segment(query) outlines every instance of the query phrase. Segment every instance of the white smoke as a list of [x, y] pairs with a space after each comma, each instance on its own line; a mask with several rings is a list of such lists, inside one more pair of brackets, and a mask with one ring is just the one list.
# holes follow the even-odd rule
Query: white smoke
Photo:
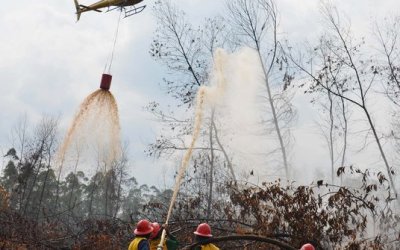
[[210, 87], [207, 91], [207, 102], [215, 106], [215, 114], [220, 140], [230, 156], [235, 167], [235, 171], [239, 176], [246, 177], [252, 170], [254, 175], [260, 177], [272, 173], [265, 168], [266, 164], [266, 156], [269, 149], [265, 126], [262, 124], [263, 118], [266, 115], [265, 82], [263, 71], [257, 51], [250, 48], [243, 48], [236, 52], [229, 54], [221, 49], [216, 50], [214, 57], [214, 67], [210, 83]]

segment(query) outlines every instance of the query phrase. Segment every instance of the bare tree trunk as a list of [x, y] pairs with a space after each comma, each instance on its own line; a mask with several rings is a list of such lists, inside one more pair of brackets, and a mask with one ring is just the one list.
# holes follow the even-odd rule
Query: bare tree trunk
[[41, 192], [40, 196], [38, 209], [37, 213], [36, 220], [39, 220], [39, 217], [41, 209], [42, 202], [47, 181], [49, 172], [50, 170], [50, 165], [48, 165], [48, 166], [45, 177]]
[[18, 123], [17, 127], [15, 128], [15, 132], [18, 138], [20, 146], [20, 153], [19, 162], [18, 164], [20, 165], [22, 160], [23, 160], [25, 145], [26, 140], [27, 120], [26, 114], [24, 114], [24, 117]]
[[109, 199], [108, 194], [109, 184], [110, 178], [108, 178], [108, 174], [106, 171], [105, 176], [105, 196], [104, 213], [104, 218], [106, 218], [108, 213], [107, 208], [108, 210], [108, 197]]
[[236, 176], [231, 162], [227, 153], [219, 139], [218, 132], [216, 125], [214, 120], [212, 120], [212, 125], [214, 129], [214, 132], [215, 138], [221, 150], [222, 151], [229, 168], [234, 182], [236, 182]]
[[211, 119], [209, 129], [210, 152], [209, 160], [210, 164], [210, 176], [209, 180], [210, 182], [209, 187], [209, 191], [207, 209], [207, 218], [209, 218], [211, 217], [212, 197], [213, 191], [213, 187], [214, 179], [213, 181], [214, 165], [214, 158], [213, 139], [213, 122], [212, 122], [214, 119], [215, 110], [213, 108], [211, 115]]
[[379, 149], [380, 154], [385, 164], [388, 175], [389, 181], [395, 196], [395, 197], [400, 205], [400, 198], [398, 195], [395, 184], [392, 177], [392, 171], [389, 164], [382, 146], [381, 143], [379, 136], [377, 134], [376, 130], [375, 125], [374, 125], [370, 115], [369, 112], [365, 106], [363, 109], [363, 110], [368, 120], [369, 124], [374, 136], [374, 138], [376, 142]]
[[44, 192], [45, 191], [48, 178], [49, 172], [51, 168], [52, 152], [52, 148], [55, 141], [56, 133], [56, 123], [54, 123], [54, 130], [50, 133], [49, 137], [50, 136], [47, 150], [48, 156], [47, 169], [43, 185], [40, 196], [39, 203], [39, 207], [37, 215], [37, 221], [39, 219], [39, 215], [41, 208]]
[[[20, 121], [15, 129], [15, 134], [16, 132], [19, 141], [20, 147], [20, 155], [18, 163], [18, 167], [21, 167], [23, 163], [24, 152], [26, 140], [27, 126], [27, 120], [26, 113], [23, 118], [24, 119]], [[24, 187], [23, 193], [19, 195], [19, 211], [21, 211], [23, 206], [23, 200], [24, 194], [26, 189]]]
[[[44, 144], [44, 143], [43, 139], [40, 147], [39, 150], [34, 153], [38, 156], [32, 164], [32, 168], [34, 168], [37, 164], [37, 170], [30, 188], [29, 189], [28, 195], [27, 195], [23, 212], [23, 215], [25, 215], [27, 210], [27, 208], [29, 205], [30, 198], [33, 190], [36, 183], [37, 178], [40, 172], [42, 161], [43, 150]], [[29, 186], [28, 184], [27, 186]]]
[[[73, 197], [75, 186], [75, 181], [74, 181], [71, 188], [70, 195], [68, 203], [68, 210], [72, 209], [71, 208], [72, 197]], [[78, 152], [76, 153], [78, 153], [76, 161], [74, 168], [74, 175], [76, 178], [76, 172], [79, 162], [80, 157], [80, 153]]]
[[[120, 207], [121, 199], [122, 190], [122, 186], [123, 172], [121, 168], [120, 173], [120, 177], [118, 185], [117, 197], [116, 197], [117, 199], [115, 209], [113, 216], [115, 218], [117, 217], [118, 211]], [[121, 167], [122, 169], [122, 166]]]
[[[277, 12], [273, 1], [265, 0], [254, 1], [252, 0], [236, 0], [234, 1], [228, 1], [228, 8], [231, 14], [232, 19], [240, 30], [253, 42], [259, 57], [265, 79], [265, 83], [269, 105], [272, 112], [272, 118], [276, 134], [277, 134], [279, 146], [282, 156], [284, 170], [286, 178], [289, 179], [289, 171], [286, 148], [281, 129], [278, 118], [278, 116], [269, 80], [270, 74], [273, 69], [278, 50], [277, 29]], [[273, 44], [270, 53], [272, 54], [269, 59], [270, 61], [268, 68], [266, 66], [262, 55], [261, 46], [262, 38], [265, 32], [265, 28], [267, 24], [272, 26], [272, 38]], [[263, 9], [265, 14], [262, 17], [258, 9]], [[258, 22], [261, 18], [264, 22], [262, 25]]]
[[92, 189], [89, 194], [89, 198], [88, 211], [88, 217], [90, 218], [92, 215], [93, 204], [94, 192], [96, 188], [97, 175], [96, 175], [94, 180]]
[[[342, 115], [344, 124], [343, 131], [344, 135], [343, 136], [343, 142], [342, 157], [340, 167], [344, 167], [346, 157], [347, 147], [347, 142], [348, 126], [348, 122], [346, 112], [346, 108], [344, 100], [342, 97], [340, 97], [342, 110]], [[340, 175], [340, 179], [341, 183], [340, 183], [342, 186], [342, 175]]]
[[275, 129], [275, 130], [277, 134], [281, 152], [282, 154], [283, 164], [286, 178], [288, 179], [290, 178], [289, 173], [287, 157], [286, 149], [285, 145], [281, 131], [277, 115], [276, 109], [272, 95], [268, 78], [268, 74], [265, 67], [264, 63], [259, 50], [257, 50], [258, 52], [259, 58], [263, 69], [265, 80], [266, 90], [267, 88], [268, 101], [272, 112], [272, 116]]
[[330, 121], [329, 138], [329, 147], [330, 155], [331, 173], [331, 183], [334, 184], [334, 142], [333, 135], [334, 125], [333, 106], [333, 100], [332, 95], [329, 91], [328, 93], [329, 105], [329, 117]]

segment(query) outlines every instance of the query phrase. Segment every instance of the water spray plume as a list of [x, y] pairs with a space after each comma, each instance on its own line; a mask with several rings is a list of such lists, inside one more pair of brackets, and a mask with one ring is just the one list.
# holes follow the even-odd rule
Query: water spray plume
[[169, 208], [167, 216], [166, 222], [168, 222], [171, 214], [172, 213], [172, 209], [178, 193], [181, 182], [188, 166], [189, 161], [191, 157], [195, 143], [200, 133], [202, 120], [203, 120], [203, 108], [206, 90], [206, 87], [200, 87], [197, 94], [196, 113], [195, 112], [194, 128], [191, 142], [188, 149], [185, 153], [179, 169], [174, 189], [174, 191]]
[[[176, 179], [173, 195], [170, 204], [165, 224], [168, 225], [169, 220], [177, 197], [182, 180], [186, 171], [188, 167], [191, 156], [196, 142], [199, 136], [204, 115], [204, 108], [205, 102], [213, 106], [215, 105], [217, 100], [222, 96], [225, 88], [226, 83], [223, 70], [223, 61], [226, 56], [225, 51], [221, 49], [217, 49], [215, 53], [214, 65], [214, 69], [212, 79], [218, 81], [211, 87], [201, 86], [198, 90], [196, 98], [196, 106], [194, 123], [194, 127], [192, 136], [192, 140], [187, 151], [185, 153], [182, 160]], [[164, 229], [162, 233], [161, 239], [157, 249], [162, 250], [162, 246], [166, 236], [166, 230]]]
[[215, 105], [215, 103], [223, 93], [226, 84], [223, 72], [223, 60], [227, 54], [222, 49], [218, 49], [215, 54], [214, 69], [215, 76], [212, 77], [217, 80], [217, 84], [212, 87], [201, 86], [197, 92], [196, 103], [196, 107], [193, 133], [191, 142], [187, 151], [186, 151], [180, 166], [175, 185], [173, 194], [167, 215], [166, 224], [168, 223], [179, 189], [181, 183], [184, 175], [187, 169], [188, 165], [190, 159], [197, 139], [199, 135], [204, 114], [204, 105], [206, 101], [210, 104]]
[[[217, 49], [214, 54], [213, 68], [210, 76], [209, 87], [203, 86], [199, 88], [197, 95], [195, 111], [194, 128], [191, 142], [188, 149], [184, 155], [177, 175], [173, 193], [169, 207], [165, 224], [168, 225], [181, 183], [188, 166], [193, 149], [199, 136], [204, 115], [204, 109], [206, 105], [214, 111], [218, 108], [218, 118], [221, 122], [220, 126], [226, 126], [221, 130], [227, 133], [220, 135], [220, 140], [225, 136], [227, 148], [231, 150], [231, 155], [237, 155], [236, 153], [242, 150], [243, 162], [244, 166], [250, 165], [249, 162], [255, 162], [251, 158], [256, 158], [264, 152], [266, 148], [264, 144], [265, 138], [262, 138], [263, 143], [258, 143], [260, 135], [259, 133], [263, 131], [260, 126], [262, 118], [262, 113], [256, 99], [262, 92], [264, 88], [260, 65], [258, 55], [253, 49], [248, 48], [244, 48], [235, 53], [229, 54], [222, 49]], [[161, 249], [166, 236], [166, 231], [163, 230], [160, 243], [157, 249]], [[239, 151], [233, 144], [235, 137], [239, 137], [239, 140], [236, 139], [236, 144], [240, 145]], [[252, 133], [253, 136], [248, 136]]]
[[66, 158], [71, 152], [72, 146], [78, 146], [81, 151], [82, 147], [94, 142], [96, 143], [99, 155], [106, 166], [110, 166], [112, 162], [117, 160], [121, 152], [120, 137], [120, 127], [117, 103], [114, 97], [110, 91], [108, 91], [111, 83], [111, 75], [103, 74], [100, 89], [90, 94], [82, 103], [70, 126], [62, 144], [58, 151], [57, 158], [58, 171], [61, 176]]
[[[192, 136], [192, 140], [190, 144], [189, 148], [185, 153], [179, 169], [175, 184], [173, 195], [171, 199], [166, 221], [167, 226], [172, 212], [173, 206], [177, 197], [182, 180], [185, 173], [189, 164], [188, 164], [190, 159], [197, 139], [200, 133], [201, 125], [203, 118], [204, 112], [203, 114], [204, 103], [206, 92], [206, 87], [203, 86], [199, 88], [197, 93], [195, 118], [194, 123], [194, 128]], [[161, 239], [159, 244], [157, 248], [162, 250], [163, 243], [166, 235], [166, 230], [164, 229], [162, 233]]]
[[226, 63], [228, 55], [227, 54], [223, 49], [218, 49], [215, 51], [214, 60], [214, 68], [211, 77], [210, 87], [207, 87], [207, 93], [206, 100], [210, 105], [215, 106], [219, 103], [216, 102], [220, 101], [222, 96], [223, 96], [226, 89], [226, 84], [227, 86], [225, 75], [224, 66]]

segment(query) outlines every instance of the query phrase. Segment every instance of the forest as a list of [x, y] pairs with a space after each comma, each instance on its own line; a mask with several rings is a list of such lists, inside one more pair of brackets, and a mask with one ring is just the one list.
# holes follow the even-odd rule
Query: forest
[[[226, 0], [223, 14], [205, 19], [202, 25], [191, 24], [184, 11], [172, 1], [158, 0], [152, 10], [157, 23], [148, 55], [167, 70], [159, 85], [171, 99], [173, 104], [165, 105], [154, 100], [144, 108], [159, 124], [158, 136], [149, 144], [144, 153], [149, 157], [172, 162], [179, 166], [183, 154], [191, 148], [188, 140], [196, 129], [196, 96], [200, 88], [205, 87], [215, 90], [201, 112], [202, 117], [201, 128], [188, 167], [184, 174], [168, 225], [171, 233], [176, 236], [182, 249], [194, 249], [193, 233], [199, 223], [206, 222], [211, 225], [216, 245], [222, 249], [297, 249], [309, 242], [319, 249], [400, 249], [400, 199], [399, 192], [400, 120], [398, 115], [400, 108], [400, 17], [392, 17], [376, 21], [370, 34], [360, 36], [352, 30], [350, 19], [340, 8], [327, 1], [321, 5], [323, 31], [317, 40], [295, 45], [286, 39], [279, 27], [280, 14], [278, 0]], [[5, 164], [0, 175], [0, 249], [127, 249], [137, 222], [142, 219], [164, 223], [175, 187], [162, 188], [149, 185], [129, 170], [129, 149], [123, 145], [118, 159], [112, 162], [75, 160], [70, 172], [61, 175], [56, 165], [57, 153], [62, 141], [58, 118], [44, 115], [39, 123], [31, 124], [25, 116], [10, 131], [13, 143], [2, 157]], [[320, 135], [325, 143], [323, 149], [329, 157], [311, 183], [305, 184], [298, 180], [308, 171], [291, 160], [294, 144], [298, 143], [294, 132], [298, 123], [297, 110], [302, 108], [296, 100], [300, 96], [309, 100], [318, 112], [315, 133]], [[363, 165], [356, 160], [364, 157], [376, 157], [374, 166]], [[92, 173], [83, 169], [96, 169]], [[172, 179], [180, 174], [177, 170]]]

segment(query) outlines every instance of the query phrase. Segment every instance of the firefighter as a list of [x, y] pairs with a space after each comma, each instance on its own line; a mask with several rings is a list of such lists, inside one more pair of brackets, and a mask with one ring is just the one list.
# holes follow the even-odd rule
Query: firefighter
[[[196, 242], [201, 242], [211, 238], [212, 236], [211, 231], [211, 227], [206, 223], [203, 223], [199, 224], [195, 232], [194, 233], [196, 238]], [[219, 250], [219, 248], [213, 244], [211, 243], [204, 243], [206, 244], [202, 244], [196, 248], [194, 249], [197, 250]]]
[[300, 250], [315, 250], [314, 246], [312, 244], [308, 243], [306, 244], [304, 244], [301, 248]]
[[149, 239], [150, 241], [150, 250], [157, 250], [157, 247], [160, 242], [163, 229], [165, 228], [167, 230], [166, 232], [168, 237], [166, 239], [163, 244], [163, 250], [174, 250], [178, 249], [179, 244], [175, 237], [171, 234], [170, 234], [166, 228], [166, 226], [161, 227], [159, 223], [155, 222], [151, 224], [154, 230], [153, 231]]
[[130, 244], [128, 250], [150, 250], [150, 245], [148, 240], [151, 235], [152, 231], [153, 233], [153, 228], [148, 220], [143, 219], [138, 222], [134, 231], [135, 237], [131, 243]]

